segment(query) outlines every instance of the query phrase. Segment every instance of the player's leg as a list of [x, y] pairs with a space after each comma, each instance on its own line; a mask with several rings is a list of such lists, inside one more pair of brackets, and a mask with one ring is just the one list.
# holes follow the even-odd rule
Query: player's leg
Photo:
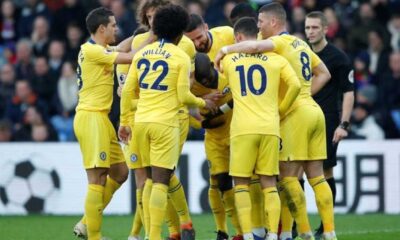
[[[286, 201], [283, 205], [287, 205], [291, 213], [297, 224], [299, 233], [304, 237], [312, 235], [306, 208], [305, 194], [298, 180], [298, 173], [302, 166], [302, 162], [298, 160], [306, 159], [308, 154], [308, 144], [307, 140], [308, 122], [304, 121], [308, 119], [308, 116], [303, 116], [302, 106], [291, 112], [281, 123], [282, 148], [280, 154], [280, 161], [279, 165], [280, 171], [280, 185], [281, 189], [285, 195]], [[291, 238], [291, 230], [287, 232], [284, 232], [282, 237]], [[298, 124], [299, 119], [305, 123], [302, 125]]]
[[250, 192], [252, 208], [251, 210], [252, 226], [252, 230], [253, 234], [257, 236], [261, 236], [265, 235], [265, 229], [268, 229], [267, 225], [268, 225], [264, 217], [264, 198], [260, 183], [260, 180], [258, 176], [254, 174], [251, 179], [250, 186]]
[[260, 141], [260, 135], [242, 135], [231, 138], [231, 148], [230, 175], [234, 177], [235, 204], [240, 224], [241, 229], [243, 233], [243, 237], [245, 240], [250, 239], [254, 239], [252, 231], [251, 208], [251, 200], [249, 190], [250, 179], [253, 174], [254, 168], [256, 162], [258, 149]]
[[[85, 209], [87, 236], [91, 239], [100, 239], [101, 235], [100, 231], [102, 219], [102, 214], [104, 207], [104, 194], [107, 177], [110, 165], [110, 132], [108, 128], [108, 124], [109, 120], [107, 115], [101, 113], [80, 111], [76, 115], [74, 122], [74, 129], [82, 152], [84, 164], [87, 174], [89, 183], [85, 202]], [[85, 238], [86, 236], [76, 230], [78, 230], [75, 225], [74, 232], [77, 236]]]
[[146, 179], [147, 179], [147, 172], [145, 168], [144, 167], [140, 167], [136, 168], [135, 167], [128, 164], [129, 168], [134, 170], [135, 181], [136, 185], [136, 212], [133, 219], [131, 231], [129, 237], [137, 237], [140, 233], [141, 227], [145, 226], [144, 220], [143, 207], [143, 191]]
[[168, 197], [167, 207], [166, 218], [166, 222], [168, 227], [169, 237], [166, 239], [171, 240], [179, 240], [181, 235], [180, 232], [180, 223], [178, 214], [176, 210], [173, 205], [172, 200]]
[[[173, 208], [169, 207], [170, 210], [175, 210], [175, 214], [173, 211], [168, 211], [166, 218], [169, 223], [169, 227], [170, 237], [174, 237], [171, 235], [179, 236], [180, 231], [179, 230], [180, 227], [182, 230], [182, 234], [189, 235], [194, 235], [194, 231], [192, 225], [192, 221], [190, 215], [189, 209], [183, 187], [180, 181], [174, 173], [170, 179], [168, 194]], [[189, 129], [189, 117], [182, 116], [180, 120], [180, 126], [179, 130], [180, 132], [180, 144], [179, 153], [181, 153], [184, 144], [186, 140]], [[179, 221], [176, 221], [178, 216]], [[174, 235], [174, 232], [179, 233]], [[175, 215], [169, 215], [173, 213]]]
[[257, 160], [254, 172], [260, 177], [260, 183], [263, 190], [264, 200], [264, 206], [265, 218], [268, 218], [269, 227], [267, 240], [277, 240], [278, 238], [277, 234], [280, 216], [280, 203], [279, 194], [276, 185], [276, 178], [279, 174], [279, 139], [277, 136], [267, 135], [261, 135], [261, 138], [259, 147]]
[[162, 223], [164, 222], [167, 205], [167, 200], [170, 177], [178, 161], [179, 155], [179, 128], [175, 127], [170, 127], [160, 124], [151, 123], [146, 125], [149, 133], [150, 143], [150, 162], [152, 170], [152, 174], [153, 184], [151, 192], [149, 207], [150, 217], [150, 231], [149, 238], [157, 240], [161, 238], [161, 231]]
[[222, 239], [227, 238], [228, 234], [227, 235], [228, 230], [227, 226], [225, 209], [224, 206], [220, 190], [219, 191], [218, 179], [214, 173], [215, 167], [214, 165], [218, 164], [218, 160], [216, 157], [220, 156], [214, 140], [206, 135], [204, 145], [205, 143], [205, 148], [206, 154], [208, 161], [210, 176], [209, 182], [208, 197], [210, 206], [214, 219], [216, 226], [217, 234], [217, 238]]

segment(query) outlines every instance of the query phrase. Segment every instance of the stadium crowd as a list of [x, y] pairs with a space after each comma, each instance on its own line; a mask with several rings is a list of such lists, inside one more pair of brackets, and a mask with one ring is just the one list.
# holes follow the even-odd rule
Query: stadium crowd
[[[104, 6], [110, 8], [115, 15], [119, 27], [118, 40], [120, 41], [130, 36], [138, 26], [135, 15], [135, 9], [139, 1], [125, 0], [66, 0], [62, 1], [46, 0], [5, 0], [1, 2], [0, 37], [0, 141], [74, 141], [73, 125], [78, 89], [76, 78], [76, 61], [80, 46], [88, 37], [85, 27], [85, 16], [93, 7]], [[323, 11], [328, 19], [329, 25], [327, 35], [329, 40], [349, 55], [354, 65], [354, 78], [356, 90], [356, 104], [353, 112], [351, 138], [370, 139], [383, 139], [400, 138], [400, 1], [378, 0], [363, 1], [333, 0], [318, 1], [314, 0], [282, 0], [290, 19], [288, 26], [291, 33], [304, 39], [304, 21], [307, 13], [317, 10]], [[232, 8], [241, 0], [189, 0], [182, 2], [190, 12], [202, 15], [210, 27], [216, 26], [229, 25], [228, 19]], [[116, 124], [119, 116], [119, 97], [114, 97], [113, 110], [109, 116]], [[269, 2], [264, 0], [249, 1], [255, 8]], [[188, 139], [198, 139], [204, 136], [199, 132], [192, 132]]]

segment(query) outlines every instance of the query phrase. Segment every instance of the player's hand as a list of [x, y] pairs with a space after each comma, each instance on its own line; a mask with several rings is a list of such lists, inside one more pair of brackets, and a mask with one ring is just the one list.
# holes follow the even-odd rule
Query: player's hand
[[121, 141], [126, 144], [128, 143], [128, 142], [131, 138], [131, 128], [127, 126], [120, 126], [118, 130], [118, 136]]
[[214, 114], [217, 113], [218, 109], [218, 107], [215, 103], [215, 102], [209, 99], [204, 99], [206, 103], [206, 104], [205, 108], [209, 110], [210, 112]]
[[221, 65], [221, 61], [225, 56], [225, 54], [221, 51], [223, 50], [219, 50], [219, 51], [216, 56], [214, 60], [214, 65], [219, 72], [223, 73], [223, 70]]
[[337, 127], [334, 133], [334, 136], [332, 140], [334, 144], [336, 144], [344, 138], [348, 136], [348, 132], [344, 129], [340, 127]]
[[120, 84], [117, 89], [117, 94], [120, 98], [121, 97], [122, 91], [122, 87]]
[[217, 91], [213, 92], [212, 92], [208, 94], [202, 96], [203, 99], [207, 99], [211, 100], [215, 102], [219, 100], [224, 96], [221, 92]]

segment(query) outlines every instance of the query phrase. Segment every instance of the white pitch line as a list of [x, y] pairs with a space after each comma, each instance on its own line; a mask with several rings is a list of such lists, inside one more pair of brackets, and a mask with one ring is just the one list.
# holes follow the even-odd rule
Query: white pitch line
[[343, 231], [337, 232], [337, 234], [338, 236], [343, 235], [359, 235], [371, 233], [392, 233], [399, 232], [400, 234], [400, 229], [383, 229], [379, 230], [367, 230], [349, 231]]

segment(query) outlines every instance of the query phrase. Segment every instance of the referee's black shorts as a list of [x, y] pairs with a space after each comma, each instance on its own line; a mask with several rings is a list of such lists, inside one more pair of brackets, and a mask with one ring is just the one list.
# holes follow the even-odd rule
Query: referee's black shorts
[[326, 132], [327, 159], [323, 162], [323, 168], [326, 169], [332, 168], [336, 166], [337, 165], [337, 161], [336, 156], [338, 144], [333, 144], [332, 139], [333, 141], [334, 133], [340, 122], [339, 115], [338, 113], [324, 113], [325, 116]]

